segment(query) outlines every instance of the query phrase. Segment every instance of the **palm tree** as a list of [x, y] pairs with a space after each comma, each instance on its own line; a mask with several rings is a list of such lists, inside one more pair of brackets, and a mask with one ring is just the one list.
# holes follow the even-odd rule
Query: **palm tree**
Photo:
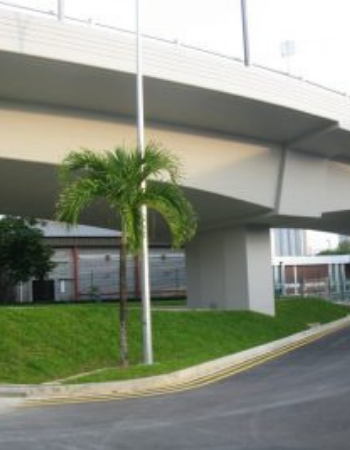
[[71, 224], [77, 224], [81, 211], [97, 199], [105, 199], [110, 207], [116, 214], [116, 225], [118, 217], [122, 234], [120, 249], [120, 362], [122, 366], [128, 366], [127, 321], [127, 256], [129, 252], [135, 255], [140, 253], [142, 246], [142, 216], [140, 211], [142, 204], [158, 212], [165, 220], [171, 232], [174, 247], [179, 247], [192, 238], [195, 234], [197, 223], [197, 217], [191, 205], [187, 200], [179, 184], [181, 177], [181, 167], [179, 161], [175, 156], [159, 145], [150, 142], [146, 147], [144, 157], [140, 155], [137, 148], [129, 151], [123, 147], [118, 147], [113, 151], [98, 153], [85, 149], [70, 152], [67, 157], [63, 160], [60, 171], [63, 188], [56, 206], [56, 218]]

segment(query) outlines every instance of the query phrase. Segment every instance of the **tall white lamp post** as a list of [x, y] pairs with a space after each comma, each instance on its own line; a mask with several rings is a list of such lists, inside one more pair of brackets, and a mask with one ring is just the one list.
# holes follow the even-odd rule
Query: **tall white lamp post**
[[[142, 248], [141, 287], [142, 311], [143, 347], [143, 351], [144, 363], [148, 365], [153, 364], [152, 330], [151, 323], [150, 292], [149, 267], [149, 254], [148, 239], [147, 216], [147, 210], [146, 206], [141, 206], [142, 224]], [[141, 0], [136, 0], [136, 41], [137, 65], [136, 69], [137, 89], [137, 125], [138, 147], [140, 154], [144, 157], [145, 150], [144, 127], [144, 102], [143, 81], [142, 48], [141, 15]], [[143, 186], [145, 189], [146, 182]]]
[[249, 66], [251, 62], [250, 51], [249, 33], [248, 22], [248, 17], [247, 4], [246, 0], [241, 0], [241, 8], [242, 30], [243, 47], [244, 59], [244, 65]]

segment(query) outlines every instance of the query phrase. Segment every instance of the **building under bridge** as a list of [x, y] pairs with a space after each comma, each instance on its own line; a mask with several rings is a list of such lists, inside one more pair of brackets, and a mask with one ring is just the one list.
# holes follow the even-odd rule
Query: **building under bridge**
[[[53, 261], [57, 264], [46, 280], [32, 280], [17, 287], [17, 300], [21, 302], [101, 300], [115, 299], [119, 297], [119, 250], [120, 232], [107, 229], [81, 225], [68, 227], [64, 224], [48, 221], [40, 225], [44, 233], [46, 242], [54, 248]], [[184, 252], [158, 246], [150, 248], [150, 272], [152, 293], [153, 297], [163, 297], [184, 296], [186, 288], [185, 259]], [[139, 298], [140, 292], [139, 259], [129, 256], [127, 275], [129, 298]]]

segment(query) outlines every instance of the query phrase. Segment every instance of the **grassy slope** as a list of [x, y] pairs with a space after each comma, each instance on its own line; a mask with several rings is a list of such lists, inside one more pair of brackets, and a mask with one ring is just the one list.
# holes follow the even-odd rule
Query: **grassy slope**
[[[167, 372], [212, 359], [292, 334], [306, 328], [309, 322], [329, 322], [350, 313], [348, 308], [316, 300], [290, 300], [277, 302], [277, 317], [273, 318], [250, 312], [221, 312], [153, 311], [155, 354], [157, 364], [152, 367], [143, 367], [137, 364], [141, 361], [141, 341], [140, 308], [130, 309], [130, 355], [133, 366], [126, 370], [111, 370], [85, 378], [84, 381], [95, 381], [127, 378]], [[116, 365], [118, 344], [117, 305], [57, 305], [51, 306], [20, 308], [0, 307], [0, 382], [9, 383], [30, 383], [47, 381], [103, 367]]]

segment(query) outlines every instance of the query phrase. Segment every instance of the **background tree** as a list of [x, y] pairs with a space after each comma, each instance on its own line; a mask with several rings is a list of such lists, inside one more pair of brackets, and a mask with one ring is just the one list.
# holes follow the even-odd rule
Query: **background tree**
[[[128, 150], [121, 146], [112, 151], [106, 151], [102, 153], [96, 153], [88, 149], [71, 152], [64, 160], [61, 167], [61, 176], [63, 184], [63, 189], [57, 204], [57, 218], [72, 224], [77, 224], [81, 211], [94, 201], [101, 198], [106, 200], [109, 206], [116, 213], [116, 227], [119, 222], [122, 234], [120, 252], [120, 364], [125, 367], [128, 363], [127, 326], [127, 255], [129, 251], [135, 255], [140, 254], [142, 247], [142, 218], [140, 209], [143, 204], [158, 212], [166, 222], [172, 235], [174, 247], [179, 247], [194, 236], [197, 223], [196, 215], [178, 183], [181, 177], [180, 164], [177, 158], [159, 145], [151, 143], [146, 147], [143, 159], [137, 149]], [[142, 187], [146, 181], [146, 188]]]
[[20, 282], [27, 282], [31, 277], [42, 279], [53, 269], [54, 265], [51, 261], [53, 250], [43, 242], [43, 232], [36, 227], [37, 221], [30, 219], [7, 216], [0, 220], [0, 302], [8, 302], [14, 300], [14, 287]]
[[344, 242], [340, 242], [336, 248], [324, 250], [318, 253], [318, 255], [322, 256], [323, 255], [346, 255], [350, 254], [350, 242], [348, 241], [342, 241]]

